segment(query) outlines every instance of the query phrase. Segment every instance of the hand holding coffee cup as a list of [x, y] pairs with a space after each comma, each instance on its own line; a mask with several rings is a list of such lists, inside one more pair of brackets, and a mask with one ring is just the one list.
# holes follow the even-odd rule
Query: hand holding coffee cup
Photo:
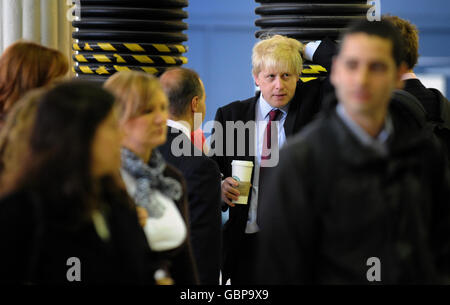
[[235, 205], [235, 204], [231, 202], [234, 201], [238, 199], [240, 195], [240, 194], [237, 188], [239, 184], [236, 180], [231, 177], [227, 177], [227, 178], [223, 180], [221, 189], [222, 191], [222, 200], [227, 204], [232, 207], [236, 206]]
[[233, 178], [238, 182], [237, 188], [239, 192], [238, 198], [233, 201], [233, 203], [240, 204], [247, 204], [250, 191], [251, 183], [251, 178], [253, 166], [253, 162], [249, 161], [233, 160], [232, 163], [232, 174]]
[[227, 177], [222, 183], [222, 200], [230, 206], [234, 208], [235, 203], [240, 204], [247, 204], [250, 191], [251, 187], [251, 177], [253, 165], [253, 162], [249, 161], [233, 160], [232, 163], [232, 177]]

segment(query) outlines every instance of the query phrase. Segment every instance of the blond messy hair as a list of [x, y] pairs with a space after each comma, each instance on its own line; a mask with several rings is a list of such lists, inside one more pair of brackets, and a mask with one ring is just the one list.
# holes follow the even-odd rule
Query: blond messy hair
[[115, 97], [118, 105], [119, 115], [119, 123], [122, 124], [131, 119], [143, 114], [150, 103], [153, 97], [158, 90], [163, 90], [159, 81], [159, 79], [152, 75], [144, 72], [136, 71], [122, 71], [116, 73], [109, 78], [104, 85], [104, 88], [110, 91]]
[[291, 72], [297, 75], [300, 75], [302, 68], [302, 60], [300, 52], [302, 45], [298, 40], [279, 35], [275, 35], [264, 39], [254, 45], [252, 55], [252, 73], [257, 76], [262, 70], [275, 68], [284, 71]]

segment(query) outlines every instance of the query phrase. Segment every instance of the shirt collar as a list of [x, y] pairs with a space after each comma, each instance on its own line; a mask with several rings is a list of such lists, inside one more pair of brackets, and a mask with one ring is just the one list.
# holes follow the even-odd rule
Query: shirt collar
[[403, 81], [411, 79], [418, 79], [415, 73], [411, 72], [410, 73], [406, 73], [402, 75], [402, 79]]
[[268, 115], [271, 110], [275, 109], [279, 109], [282, 113], [282, 117], [284, 117], [286, 116], [289, 109], [289, 107], [290, 103], [280, 108], [275, 108], [273, 107], [266, 101], [261, 92], [259, 100], [260, 101], [259, 106], [259, 108], [263, 118], [265, 119]]
[[336, 111], [338, 115], [343, 121], [345, 125], [349, 128], [352, 133], [364, 146], [368, 146], [383, 153], [385, 153], [387, 149], [387, 141], [389, 137], [393, 134], [393, 125], [391, 117], [389, 113], [387, 115], [382, 129], [378, 136], [374, 138], [367, 133], [366, 131], [353, 121], [347, 113], [342, 105], [338, 104], [336, 108]]
[[190, 141], [191, 139], [191, 134], [189, 128], [188, 128], [184, 125], [181, 122], [168, 119], [167, 122], [167, 126], [177, 129], [184, 133], [189, 139]]

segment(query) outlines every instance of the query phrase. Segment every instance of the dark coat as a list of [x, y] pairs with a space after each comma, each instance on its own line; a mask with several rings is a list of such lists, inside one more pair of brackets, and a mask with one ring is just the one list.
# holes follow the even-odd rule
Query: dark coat
[[261, 201], [262, 216], [260, 238], [259, 280], [265, 284], [324, 284], [347, 283], [370, 284], [366, 276], [371, 265], [367, 265], [368, 258], [377, 257], [381, 264], [381, 284], [411, 283], [442, 283], [444, 276], [448, 276], [450, 271], [450, 184], [444, 157], [430, 131], [423, 129], [395, 103], [391, 103], [390, 110], [394, 126], [394, 135], [388, 141], [389, 153], [385, 158], [362, 146], [333, 110], [312, 124], [282, 149], [280, 163], [270, 181], [274, 187], [273, 192]]
[[[249, 139], [253, 138], [247, 131], [245, 135], [245, 155], [239, 155], [237, 149], [237, 133], [236, 129], [233, 136], [226, 133], [226, 121], [236, 122], [241, 121], [244, 123], [255, 120], [256, 103], [259, 98], [260, 93], [258, 91], [255, 96], [246, 100], [233, 102], [225, 106], [219, 108], [216, 113], [215, 121], [223, 127], [223, 136], [219, 133], [215, 133], [216, 128], [214, 129], [211, 143], [212, 149], [216, 151], [212, 158], [216, 161], [222, 174], [226, 177], [231, 177], [231, 162], [234, 160], [241, 160], [252, 161], [255, 165], [255, 158], [250, 149], [253, 144]], [[289, 110], [284, 125], [285, 134], [287, 138], [297, 133], [307, 124], [313, 120], [321, 108], [323, 101], [332, 88], [328, 79], [322, 80], [318, 79], [303, 83], [299, 80], [294, 97], [290, 102]], [[237, 205], [229, 210], [229, 219], [224, 226], [223, 249], [224, 247], [222, 274], [225, 283], [230, 277], [238, 255], [245, 232], [249, 209], [249, 204], [245, 205]], [[324, 40], [317, 50], [314, 56], [314, 62], [321, 64], [329, 70], [332, 56], [336, 51], [336, 45], [329, 40]], [[234, 137], [234, 150], [232, 155], [226, 155], [227, 147], [226, 139]], [[218, 146], [223, 148], [222, 155]], [[224, 203], [224, 209], [229, 208]], [[251, 193], [248, 200], [251, 201]]]
[[20, 189], [0, 199], [0, 242], [1, 246], [0, 257], [0, 282], [17, 283], [38, 283], [69, 284], [66, 274], [73, 264], [67, 265], [67, 260], [72, 257], [79, 258], [81, 265], [81, 284], [101, 284], [105, 283], [118, 284], [154, 284], [154, 271], [159, 267], [156, 256], [150, 249], [143, 231], [138, 222], [135, 207], [116, 198], [105, 198], [103, 205], [104, 215], [110, 231], [110, 239], [107, 243], [99, 237], [91, 221], [82, 223], [74, 227], [67, 227], [62, 215], [49, 208], [58, 204], [44, 200], [36, 193], [26, 189]]
[[[179, 130], [169, 127], [167, 137], [166, 143], [158, 148], [167, 162], [177, 168], [183, 175], [187, 183], [188, 197], [188, 204], [190, 220], [189, 224], [192, 247], [198, 270], [201, 284], [210, 284], [215, 285], [219, 284], [219, 280], [221, 257], [221, 214], [220, 210], [221, 198], [221, 178], [219, 170], [215, 162], [203, 154], [201, 151], [194, 147], [193, 143]], [[175, 139], [180, 140], [178, 148], [183, 149], [187, 149], [188, 155], [175, 156], [171, 148]]]
[[418, 99], [425, 109], [430, 118], [439, 119], [440, 117], [440, 111], [439, 98], [432, 91], [428, 89], [423, 85], [419, 79], [409, 79], [404, 82], [404, 86], [403, 90], [407, 91]]
[[186, 224], [188, 234], [185, 242], [179, 248], [169, 251], [159, 252], [158, 255], [161, 259], [168, 259], [170, 263], [169, 269], [172, 277], [174, 280], [176, 285], [188, 285], [199, 284], [197, 268], [193, 254], [192, 245], [190, 237], [190, 227], [189, 229], [190, 218], [188, 204], [188, 194], [185, 180], [181, 172], [168, 163], [163, 173], [164, 176], [170, 177], [178, 181], [182, 186], [183, 192], [183, 196], [177, 201], [175, 203], [179, 210]]
[[447, 156], [448, 162], [450, 167], [450, 102], [443, 96], [441, 92], [436, 89], [432, 88], [429, 89], [424, 87], [420, 80], [416, 79], [410, 79], [405, 81], [405, 85], [404, 90], [416, 97], [425, 110], [427, 123], [432, 126], [434, 134], [439, 140], [443, 150]]

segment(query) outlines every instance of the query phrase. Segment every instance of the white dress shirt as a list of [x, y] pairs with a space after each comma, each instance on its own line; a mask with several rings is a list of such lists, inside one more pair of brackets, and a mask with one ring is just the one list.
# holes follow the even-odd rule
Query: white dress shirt
[[182, 123], [178, 121], [175, 121], [168, 119], [166, 125], [167, 123], [167, 127], [168, 126], [181, 131], [191, 140], [191, 133], [189, 128], [187, 127]]
[[[264, 135], [266, 127], [269, 121], [269, 113], [273, 108], [264, 98], [261, 94], [257, 102], [255, 120], [256, 124], [255, 135], [256, 133], [255, 142], [255, 153], [256, 151], [254, 170], [251, 191], [251, 201], [247, 204], [250, 204], [248, 218], [245, 233], [249, 234], [258, 232], [259, 230], [256, 221], [257, 214], [259, 178], [261, 158], [264, 140]], [[286, 135], [284, 129], [284, 125], [287, 115], [289, 107], [289, 103], [287, 105], [279, 109], [282, 113], [279, 120], [278, 131], [278, 147], [281, 148], [286, 141]]]

